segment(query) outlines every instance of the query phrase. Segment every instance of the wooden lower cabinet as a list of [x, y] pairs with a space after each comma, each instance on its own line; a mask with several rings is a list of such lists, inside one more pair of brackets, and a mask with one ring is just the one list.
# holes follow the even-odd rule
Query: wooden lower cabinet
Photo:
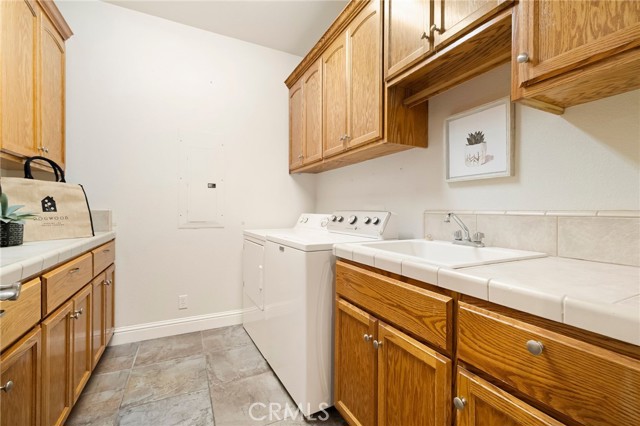
[[563, 426], [564, 424], [550, 417], [490, 383], [467, 371], [459, 366], [457, 377], [457, 394], [455, 403], [458, 410], [456, 418], [456, 426]]
[[336, 308], [334, 394], [335, 406], [351, 426], [392, 426], [439, 426], [449, 424], [450, 418], [451, 361], [447, 358], [395, 328], [380, 321], [373, 316], [342, 299], [338, 298]]
[[0, 357], [0, 399], [0, 426], [35, 426], [40, 425], [40, 395], [41, 390], [40, 383], [41, 338], [41, 327], [36, 327]]
[[91, 285], [93, 290], [92, 301], [92, 369], [95, 368], [106, 347], [105, 334], [105, 320], [104, 316], [105, 312], [104, 306], [105, 300], [104, 294], [105, 290], [105, 275], [103, 272], [93, 280]]
[[75, 295], [73, 299], [73, 312], [71, 316], [73, 320], [72, 329], [73, 338], [72, 373], [73, 395], [73, 402], [75, 403], [79, 397], [92, 372], [92, 285], [88, 284], [85, 288]]
[[108, 345], [114, 333], [115, 325], [115, 265], [111, 264], [105, 272], [106, 275], [103, 295], [104, 299], [104, 309], [105, 345]]
[[378, 426], [435, 426], [448, 425], [450, 421], [451, 361], [447, 358], [416, 340], [388, 325], [380, 322], [378, 328], [378, 339], [373, 341], [378, 345]]
[[375, 398], [377, 385], [375, 355], [372, 342], [377, 336], [377, 320], [372, 316], [364, 311], [341, 299], [337, 299], [335, 322], [334, 384], [334, 404], [351, 426], [366, 426], [375, 425], [376, 402]]
[[69, 300], [41, 323], [43, 344], [42, 375], [42, 389], [43, 393], [42, 404], [42, 426], [62, 425], [68, 415], [73, 404], [72, 395], [72, 344], [73, 340], [72, 327], [73, 301]]

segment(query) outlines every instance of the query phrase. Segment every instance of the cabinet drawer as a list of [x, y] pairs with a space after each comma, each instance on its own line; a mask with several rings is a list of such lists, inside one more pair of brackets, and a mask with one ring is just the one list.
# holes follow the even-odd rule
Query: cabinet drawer
[[409, 284], [342, 262], [337, 262], [336, 273], [336, 290], [338, 294], [371, 312], [375, 312], [377, 316], [447, 351], [451, 352], [451, 319], [453, 302], [452, 298]]
[[96, 276], [114, 262], [115, 258], [115, 241], [112, 241], [92, 250], [93, 262], [93, 275]]
[[[461, 302], [458, 318], [458, 352], [459, 358], [490, 374], [516, 390], [585, 425], [607, 425], [640, 424], [640, 361], [616, 353], [480, 307]], [[540, 355], [533, 355], [527, 347], [529, 342], [542, 344]]]
[[87, 253], [43, 275], [42, 280], [44, 294], [43, 301], [43, 315], [45, 316], [52, 312], [65, 301], [84, 286], [93, 278], [92, 253]]
[[20, 295], [17, 300], [0, 301], [0, 350], [3, 350], [34, 326], [41, 320], [41, 287], [39, 279], [35, 279], [22, 284]]

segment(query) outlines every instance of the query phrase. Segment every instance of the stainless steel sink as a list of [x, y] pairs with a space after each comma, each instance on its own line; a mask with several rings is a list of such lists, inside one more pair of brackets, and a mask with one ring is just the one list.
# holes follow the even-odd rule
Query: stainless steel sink
[[410, 240], [385, 241], [357, 244], [364, 247], [388, 253], [403, 259], [421, 262], [454, 269], [459, 268], [535, 258], [546, 257], [545, 253], [518, 250], [494, 247], [475, 247], [455, 245], [450, 242], [415, 239]]

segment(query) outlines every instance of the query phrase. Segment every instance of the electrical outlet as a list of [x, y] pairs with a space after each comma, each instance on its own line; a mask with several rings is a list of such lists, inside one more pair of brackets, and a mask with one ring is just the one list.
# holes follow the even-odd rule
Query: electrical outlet
[[178, 309], [182, 310], [183, 309], [187, 309], [188, 307], [188, 295], [179, 295], [179, 298]]

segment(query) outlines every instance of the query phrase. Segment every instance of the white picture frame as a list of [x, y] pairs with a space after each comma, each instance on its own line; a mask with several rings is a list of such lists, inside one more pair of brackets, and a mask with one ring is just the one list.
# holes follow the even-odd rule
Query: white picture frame
[[445, 121], [445, 148], [446, 182], [453, 182], [513, 176], [514, 172], [514, 107], [508, 96], [449, 117]]

